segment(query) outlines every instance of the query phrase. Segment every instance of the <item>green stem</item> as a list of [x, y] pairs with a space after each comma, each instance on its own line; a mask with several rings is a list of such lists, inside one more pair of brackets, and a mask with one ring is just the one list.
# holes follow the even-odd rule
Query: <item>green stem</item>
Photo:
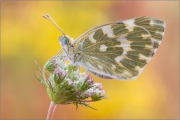
[[54, 113], [57, 105], [55, 104], [51, 101], [50, 104], [48, 111], [46, 120], [52, 120], [53, 118]]

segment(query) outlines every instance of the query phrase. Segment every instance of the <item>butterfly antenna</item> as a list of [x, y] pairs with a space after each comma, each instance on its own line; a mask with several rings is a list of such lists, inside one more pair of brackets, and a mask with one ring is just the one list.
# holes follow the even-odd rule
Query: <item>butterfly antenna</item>
[[64, 37], [65, 37], [65, 33], [63, 31], [57, 24], [51, 17], [49, 14], [45, 14], [47, 15], [43, 15], [43, 19], [44, 18], [48, 20], [57, 28], [61, 31]]

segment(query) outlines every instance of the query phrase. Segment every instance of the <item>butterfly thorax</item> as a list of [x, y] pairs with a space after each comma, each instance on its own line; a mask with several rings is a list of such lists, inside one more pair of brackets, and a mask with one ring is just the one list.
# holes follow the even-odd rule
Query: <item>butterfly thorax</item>
[[81, 56], [82, 56], [80, 52], [77, 52], [77, 54], [74, 50], [74, 47], [73, 42], [74, 42], [73, 38], [71, 38], [68, 36], [60, 36], [59, 39], [61, 46], [62, 46], [65, 53], [68, 58], [72, 64], [77, 65], [80, 60], [81, 60]]

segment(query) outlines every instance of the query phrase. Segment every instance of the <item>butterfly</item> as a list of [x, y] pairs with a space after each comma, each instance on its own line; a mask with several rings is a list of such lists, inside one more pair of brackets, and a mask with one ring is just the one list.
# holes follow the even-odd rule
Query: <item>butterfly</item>
[[69, 60], [75, 65], [81, 66], [81, 67], [99, 77], [109, 79], [113, 78], [114, 79], [123, 80], [136, 79], [142, 72], [147, 64], [151, 59], [156, 51], [161, 42], [164, 35], [165, 26], [165, 22], [157, 18], [149, 17], [139, 17], [122, 21], [114, 22], [98, 26], [89, 30], [81, 35], [81, 36], [74, 40], [68, 36], [64, 34], [62, 30], [49, 15], [43, 16], [54, 24], [63, 34], [63, 36], [60, 36], [59, 39], [61, 45]]

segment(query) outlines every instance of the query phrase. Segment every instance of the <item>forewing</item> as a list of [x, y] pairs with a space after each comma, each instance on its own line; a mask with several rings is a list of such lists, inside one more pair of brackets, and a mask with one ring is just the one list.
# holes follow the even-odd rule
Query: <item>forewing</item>
[[156, 18], [148, 17], [139, 17], [141, 18], [136, 18], [119, 22], [112, 23], [100, 26], [92, 29], [85, 33], [75, 41], [74, 48], [75, 52], [81, 52], [82, 55], [81, 60], [79, 63], [82, 67], [103, 75], [122, 80], [125, 79], [135, 79], [142, 71], [146, 65], [150, 60], [156, 51], [161, 41], [164, 34], [164, 30], [165, 24], [163, 21]]

